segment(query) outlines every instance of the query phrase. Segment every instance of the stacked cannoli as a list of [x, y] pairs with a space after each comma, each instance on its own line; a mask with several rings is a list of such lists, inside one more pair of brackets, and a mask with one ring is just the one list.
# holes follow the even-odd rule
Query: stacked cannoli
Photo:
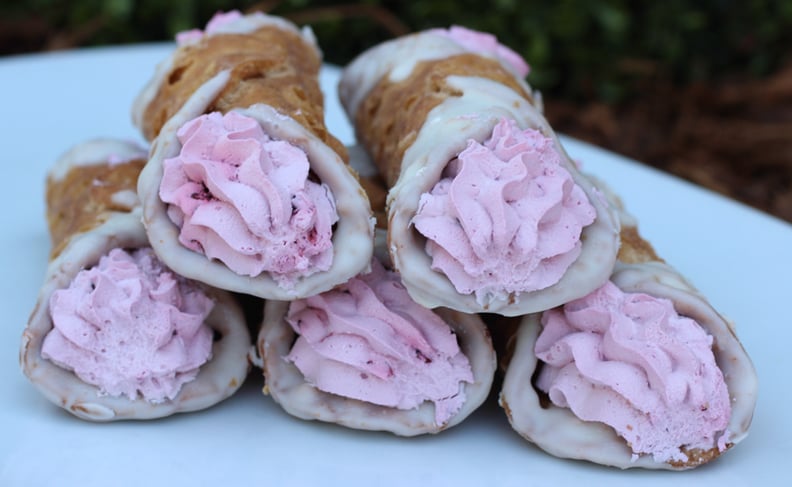
[[232, 395], [242, 384], [248, 371], [249, 332], [240, 308], [228, 293], [183, 278], [166, 267], [154, 254], [142, 226], [139, 203], [135, 190], [138, 175], [145, 162], [145, 152], [131, 143], [109, 139], [97, 139], [77, 145], [62, 156], [47, 175], [47, 213], [52, 242], [52, 255], [38, 301], [23, 335], [20, 359], [23, 372], [50, 401], [82, 419], [102, 421], [155, 418], [207, 408]]
[[[130, 144], [105, 140], [78, 145], [57, 163], [48, 177], [48, 214], [54, 249], [47, 279], [22, 340], [22, 369], [50, 400], [81, 417], [94, 420], [156, 417], [208, 407], [233, 393], [243, 383], [250, 359], [263, 370], [264, 391], [291, 415], [366, 430], [381, 430], [404, 436], [438, 433], [467, 419], [491, 394], [498, 362], [504, 374], [499, 399], [515, 431], [551, 454], [620, 467], [686, 469], [711, 461], [743, 438], [750, 424], [756, 400], [756, 372], [730, 325], [678, 272], [658, 258], [614, 193], [578, 169], [543, 116], [540, 98], [524, 80], [529, 68], [522, 58], [490, 35], [458, 27], [434, 29], [386, 42], [363, 53], [343, 71], [339, 92], [361, 147], [347, 150], [327, 130], [318, 78], [322, 58], [311, 33], [277, 17], [232, 12], [215, 16], [205, 29], [180, 33], [174, 53], [160, 65], [135, 102], [132, 117], [152, 147], [147, 156]], [[245, 293], [261, 318], [254, 348], [240, 307], [228, 292]], [[490, 329], [504, 344], [497, 362]]]
[[[268, 300], [264, 307], [264, 315], [253, 360], [263, 371], [265, 392], [291, 415], [302, 419], [329, 422], [356, 429], [386, 431], [403, 437], [438, 433], [460, 423], [484, 403], [490, 392], [496, 370], [495, 352], [486, 326], [479, 316], [444, 308], [431, 310], [415, 302], [405, 290], [397, 273], [393, 272], [385, 246], [386, 235], [383, 227], [379, 227], [370, 269], [327, 292], [290, 302]], [[350, 148], [351, 164], [360, 171], [362, 183], [369, 194], [379, 222], [384, 223], [384, 189], [370, 161], [358, 146]]]
[[[235, 12], [217, 15], [204, 30], [179, 34], [177, 51], [159, 67], [157, 73], [135, 102], [133, 118], [154, 147], [137, 186], [143, 202], [144, 224], [158, 254], [169, 265], [205, 282], [265, 299], [261, 329], [253, 359], [264, 370], [265, 389], [287, 412], [301, 418], [335, 422], [352, 428], [386, 430], [403, 436], [438, 432], [462, 421], [487, 398], [495, 372], [494, 350], [481, 318], [452, 311], [433, 311], [414, 303], [400, 285], [398, 275], [385, 268], [388, 258], [373, 258], [374, 217], [369, 200], [384, 207], [384, 192], [377, 183], [378, 176], [330, 135], [324, 125], [318, 78], [320, 55], [309, 29], [301, 31], [281, 19], [260, 14], [243, 15]], [[355, 168], [366, 171], [359, 177]]]
[[516, 53], [501, 45], [492, 36], [459, 28], [435, 29], [386, 42], [363, 53], [344, 70], [340, 86], [341, 99], [362, 146], [368, 151], [388, 185], [388, 248], [395, 267], [414, 300], [428, 307], [443, 306], [466, 312], [490, 312], [508, 315], [518, 315], [546, 309], [587, 294], [608, 278], [618, 249], [618, 218], [568, 156], [541, 112], [541, 103], [523, 79], [528, 67]]
[[134, 103], [133, 118], [147, 139], [153, 140], [152, 152], [138, 182], [146, 231], [159, 257], [176, 272], [218, 287], [271, 299], [289, 300], [329, 290], [367, 268], [373, 252], [373, 218], [366, 194], [349, 164], [345, 147], [328, 132], [324, 122], [323, 98], [318, 80], [322, 56], [309, 29], [301, 30], [285, 20], [258, 13], [248, 15], [232, 12], [215, 16], [205, 30], [180, 33], [176, 51], [159, 65], [155, 74]]
[[360, 55], [343, 73], [339, 93], [361, 143], [376, 164], [388, 186], [387, 207], [388, 252], [412, 298], [430, 308], [444, 306], [468, 312], [484, 312], [500, 345], [500, 362], [505, 372], [500, 401], [515, 431], [553, 455], [621, 467], [687, 469], [710, 461], [745, 437], [756, 401], [756, 374], [731, 325], [675, 270], [663, 262], [637, 231], [636, 222], [607, 187], [580, 172], [541, 113], [541, 101], [522, 80], [528, 68], [517, 55], [488, 35], [459, 28], [435, 29], [387, 42]]

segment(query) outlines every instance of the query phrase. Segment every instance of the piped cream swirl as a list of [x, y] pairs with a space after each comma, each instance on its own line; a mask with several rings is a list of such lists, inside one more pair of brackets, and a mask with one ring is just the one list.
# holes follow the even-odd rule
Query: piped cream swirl
[[220, 261], [237, 274], [251, 276], [267, 272], [284, 288], [291, 287], [296, 279], [329, 269], [333, 258], [332, 239], [333, 225], [338, 219], [333, 196], [327, 186], [309, 179], [309, 162], [306, 153], [290, 143], [271, 139], [255, 120], [235, 112], [224, 115], [214, 112], [189, 121], [176, 133], [182, 146], [178, 156], [164, 160], [159, 196], [168, 206], [168, 216], [180, 229], [179, 240], [185, 247]]
[[602, 422], [610, 426], [627, 441], [635, 455], [650, 454], [657, 462], [688, 461], [683, 449], [699, 448], [705, 450], [718, 446], [722, 451], [728, 438], [723, 434], [731, 414], [729, 395], [722, 372], [717, 366], [712, 349], [714, 339], [695, 321], [677, 314], [671, 301], [640, 293], [625, 293], [609, 281], [594, 293], [559, 308], [545, 312], [542, 317], [543, 329], [535, 345], [536, 356], [545, 363], [536, 380], [537, 388], [547, 392], [554, 405], [570, 408], [581, 420]]
[[159, 402], [175, 398], [182, 386], [195, 378], [200, 367], [211, 358], [213, 333], [205, 323], [214, 303], [201, 289], [166, 269], [148, 247], [130, 252], [114, 248], [92, 268], [78, 272], [69, 287], [53, 292], [49, 304], [54, 329], [43, 340], [42, 356], [67, 369], [71, 370], [84, 381], [98, 387], [101, 392], [113, 396], [125, 396], [133, 400], [141, 397], [151, 402]]
[[474, 379], [468, 358], [461, 352], [454, 332], [438, 315], [414, 302], [399, 281], [397, 274], [385, 270], [378, 261], [372, 260], [372, 272], [363, 274], [330, 292], [292, 302], [286, 319], [299, 335], [287, 358], [301, 371], [307, 381], [323, 391], [380, 405], [402, 409], [414, 409], [427, 400], [435, 404], [435, 420], [438, 425], [445, 424], [466, 402], [462, 382], [472, 383]]
[[508, 294], [540, 290], [557, 283], [580, 254], [582, 229], [594, 221], [596, 213], [585, 194], [561, 163], [561, 157], [551, 139], [534, 129], [520, 130], [514, 121], [502, 119], [495, 127], [490, 138], [482, 143], [470, 140], [466, 149], [448, 164], [441, 179], [429, 192], [422, 195], [413, 223], [418, 231], [427, 238], [426, 251], [432, 258], [432, 268], [443, 272], [461, 294], [475, 293], [478, 302], [489, 302], [492, 298], [507, 299]]

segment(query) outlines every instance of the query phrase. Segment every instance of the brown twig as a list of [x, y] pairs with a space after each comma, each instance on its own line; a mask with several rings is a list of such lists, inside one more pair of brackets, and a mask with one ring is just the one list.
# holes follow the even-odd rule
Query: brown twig
[[81, 24], [70, 30], [55, 32], [48, 40], [44, 50], [59, 50], [73, 48], [81, 45], [96, 35], [101, 29], [107, 25], [110, 19], [108, 15], [103, 14], [95, 17], [86, 22]]
[[391, 36], [396, 37], [404, 35], [410, 32], [410, 28], [397, 17], [386, 9], [375, 5], [345, 4], [331, 7], [324, 7], [310, 8], [287, 14], [285, 16], [297, 24], [312, 24], [322, 22], [338, 20], [344, 20], [352, 18], [366, 18], [383, 27]]

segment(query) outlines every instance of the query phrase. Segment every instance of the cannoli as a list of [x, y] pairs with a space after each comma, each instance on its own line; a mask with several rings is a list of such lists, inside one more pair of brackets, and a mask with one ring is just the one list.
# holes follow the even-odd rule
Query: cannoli
[[387, 262], [386, 252], [378, 252], [378, 257], [372, 260], [371, 271], [360, 275], [328, 292], [291, 302], [267, 301], [264, 310], [264, 318], [257, 342], [258, 363], [262, 367], [265, 380], [264, 393], [269, 395], [290, 414], [302, 419], [336, 423], [350, 428], [387, 431], [402, 436], [437, 433], [461, 422], [482, 404], [490, 392], [496, 367], [494, 350], [487, 330], [479, 316], [442, 308], [430, 310], [414, 302], [401, 284], [398, 275], [385, 267], [381, 262]]
[[147, 153], [130, 143], [108, 139], [98, 139], [79, 144], [62, 156], [47, 177], [47, 213], [53, 252], [37, 302], [22, 337], [20, 360], [24, 374], [50, 401], [78, 417], [93, 421], [155, 418], [207, 408], [230, 396], [242, 385], [249, 368], [247, 356], [252, 341], [242, 312], [229, 293], [177, 276], [155, 257], [144, 231], [135, 186]]
[[757, 376], [751, 361], [736, 335], [734, 328], [681, 274], [658, 257], [651, 245], [638, 234], [636, 220], [622, 210], [621, 250], [611, 279], [593, 293], [554, 309], [525, 316], [519, 321], [502, 361], [507, 366], [499, 400], [516, 432], [554, 456], [585, 460], [614, 467], [681, 470], [693, 468], [715, 459], [747, 436], [757, 399]]
[[442, 306], [464, 311], [517, 315], [547, 309], [589, 293], [608, 279], [618, 250], [618, 219], [592, 183], [577, 169], [541, 112], [541, 101], [523, 79], [529, 69], [522, 58], [489, 35], [455, 27], [448, 30], [434, 29], [387, 42], [364, 52], [343, 71], [339, 91], [346, 112], [354, 124], [358, 141], [367, 149], [388, 184], [388, 247], [395, 267], [414, 300], [428, 307]]
[[322, 96], [318, 79], [322, 59], [310, 29], [301, 30], [283, 19], [259, 14], [242, 15], [234, 12], [215, 16], [205, 30], [179, 34], [177, 50], [158, 66], [156, 73], [134, 102], [133, 119], [146, 137], [154, 140], [148, 163], [141, 174], [138, 189], [142, 201], [144, 225], [157, 255], [176, 272], [214, 286], [264, 298], [286, 300], [317, 294], [353, 277], [368, 266], [373, 252], [373, 220], [370, 205], [354, 171], [348, 166], [346, 148], [326, 130]]

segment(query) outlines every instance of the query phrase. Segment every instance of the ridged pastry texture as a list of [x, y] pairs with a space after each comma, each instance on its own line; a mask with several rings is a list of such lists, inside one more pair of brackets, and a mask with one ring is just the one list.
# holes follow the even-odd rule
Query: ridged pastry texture
[[[97, 139], [75, 147], [62, 156], [47, 176], [46, 191], [47, 220], [52, 244], [52, 257], [56, 257], [74, 235], [86, 232], [99, 225], [115, 212], [127, 213], [140, 204], [136, 192], [137, 178], [146, 160], [146, 150], [131, 143], [110, 139]], [[111, 155], [118, 160], [111, 162], [106, 159]]]
[[273, 107], [280, 113], [293, 119], [347, 160], [345, 147], [328, 132], [324, 119], [323, 96], [318, 81], [321, 64], [321, 54], [310, 37], [283, 22], [271, 21], [262, 16], [258, 26], [246, 33], [246, 28], [215, 35], [203, 35], [199, 42], [186, 44], [174, 52], [163, 79], [154, 79], [150, 88], [156, 94], [149, 100], [137, 99], [135, 118], [147, 140], [155, 139], [164, 125], [202, 85], [221, 72], [229, 71], [228, 82], [207, 105], [206, 112], [218, 111], [225, 113], [233, 109], [263, 104]]
[[53, 326], [49, 305], [52, 294], [69, 286], [78, 272], [92, 267], [113, 249], [129, 250], [150, 247], [141, 222], [140, 206], [135, 193], [136, 176], [141, 167], [141, 149], [133, 144], [112, 139], [97, 139], [78, 144], [60, 158], [48, 174], [47, 193], [47, 212], [53, 245], [53, 252], [37, 302], [22, 336], [20, 362], [23, 372], [49, 401], [82, 419], [100, 422], [131, 419], [149, 419], [208, 408], [232, 395], [243, 383], [249, 367], [247, 356], [251, 340], [241, 309], [229, 293], [214, 289], [204, 289], [216, 304], [205, 322], [215, 333], [211, 360], [201, 367], [195, 379], [185, 384], [174, 399], [155, 402], [103, 394], [97, 386], [84, 382], [72, 372], [42, 357], [42, 344]]

